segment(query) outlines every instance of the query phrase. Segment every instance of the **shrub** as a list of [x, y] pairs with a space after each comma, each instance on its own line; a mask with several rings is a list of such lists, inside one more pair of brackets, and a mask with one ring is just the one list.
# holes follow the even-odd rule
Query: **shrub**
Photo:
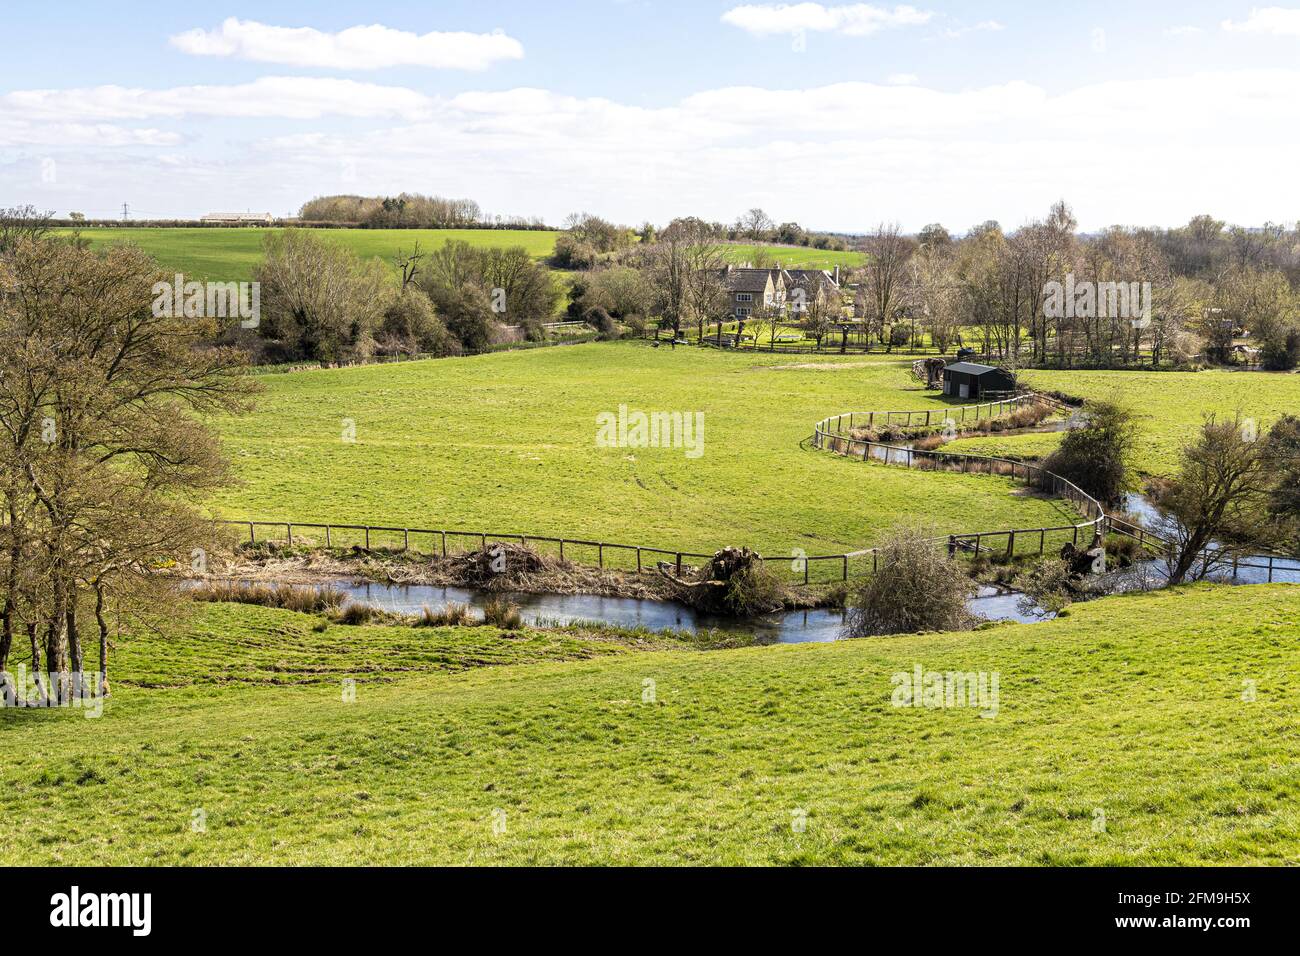
[[845, 631], [852, 637], [931, 631], [966, 630], [974, 624], [974, 617], [967, 607], [967, 601], [975, 593], [975, 585], [961, 565], [947, 556], [944, 549], [919, 529], [903, 529], [893, 533], [880, 548], [877, 571], [855, 588], [849, 596]]
[[1087, 406], [1086, 420], [1083, 426], [1066, 432], [1059, 447], [1044, 461], [1044, 468], [1072, 482], [1091, 496], [1103, 502], [1115, 501], [1130, 486], [1129, 462], [1138, 438], [1138, 429], [1131, 411], [1112, 402], [1090, 402]]
[[506, 630], [517, 630], [524, 624], [518, 606], [501, 597], [492, 597], [484, 604], [484, 622]]
[[613, 319], [603, 307], [595, 307], [587, 310], [583, 315], [583, 320], [597, 331], [603, 339], [613, 337], [617, 334], [617, 327]]
[[728, 579], [724, 604], [732, 613], [741, 616], [750, 616], [771, 612], [784, 606], [785, 588], [763, 561], [753, 561]]
[[1300, 330], [1291, 329], [1266, 338], [1261, 347], [1261, 362], [1265, 370], [1274, 371], [1287, 371], [1295, 369], [1300, 362]]
[[418, 288], [408, 288], [401, 295], [395, 296], [385, 309], [380, 324], [380, 331], [385, 340], [404, 343], [407, 351], [417, 351], [442, 356], [460, 354], [460, 344], [434, 312], [433, 306], [427, 294]]
[[365, 604], [353, 603], [335, 612], [333, 618], [336, 623], [355, 626], [369, 624], [376, 618], [378, 613], [375, 608]]
[[327, 611], [339, 607], [345, 600], [345, 593], [328, 586], [318, 587], [231, 581], [219, 582], [203, 582], [189, 591], [192, 598], [199, 601], [240, 603], [312, 613]]
[[444, 607], [436, 612], [427, 605], [423, 606], [414, 623], [416, 627], [466, 626], [474, 624], [475, 620], [468, 605], [460, 602], [450, 602]]

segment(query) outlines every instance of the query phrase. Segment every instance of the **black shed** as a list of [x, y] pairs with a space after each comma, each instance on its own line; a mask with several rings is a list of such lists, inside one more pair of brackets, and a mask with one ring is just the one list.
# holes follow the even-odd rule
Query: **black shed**
[[955, 398], [975, 400], [985, 399], [997, 394], [1014, 392], [1016, 385], [1014, 374], [1002, 368], [966, 362], [958, 362], [945, 367], [943, 374], [943, 391], [946, 396]]

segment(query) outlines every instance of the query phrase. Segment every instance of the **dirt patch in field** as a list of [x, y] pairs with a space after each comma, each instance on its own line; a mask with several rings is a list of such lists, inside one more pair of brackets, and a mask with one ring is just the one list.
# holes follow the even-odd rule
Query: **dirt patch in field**
[[768, 370], [839, 370], [897, 364], [893, 362], [867, 362], [839, 362], [817, 363], [807, 363], [767, 366]]

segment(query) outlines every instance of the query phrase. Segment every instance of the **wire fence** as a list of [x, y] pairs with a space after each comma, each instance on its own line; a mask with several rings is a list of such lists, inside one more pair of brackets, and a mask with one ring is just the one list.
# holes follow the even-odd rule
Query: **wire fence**
[[[498, 545], [511, 544], [529, 548], [542, 555], [600, 569], [630, 573], [654, 573], [661, 569], [680, 576], [711, 560], [714, 554], [633, 544], [537, 534], [440, 529], [384, 525], [255, 520], [221, 519], [216, 523], [241, 530], [240, 539], [250, 544], [271, 543], [293, 546], [396, 551], [435, 557], [446, 557], [477, 551], [488, 551]], [[872, 550], [809, 556], [800, 552], [760, 555], [760, 560], [786, 583], [820, 584], [847, 580], [874, 566]]]

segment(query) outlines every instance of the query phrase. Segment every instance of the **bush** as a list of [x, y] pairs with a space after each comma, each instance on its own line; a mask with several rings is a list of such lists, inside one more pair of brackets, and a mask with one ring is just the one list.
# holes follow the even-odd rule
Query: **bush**
[[353, 603], [335, 612], [333, 618], [338, 624], [358, 626], [371, 623], [379, 614], [375, 608], [365, 604]]
[[728, 581], [724, 603], [730, 612], [739, 616], [750, 616], [771, 612], [784, 606], [786, 590], [779, 580], [767, 567], [764, 561], [754, 561], [733, 575]]
[[436, 612], [427, 605], [423, 606], [413, 625], [419, 627], [466, 626], [476, 623], [468, 604], [457, 602], [449, 602], [446, 606]]
[[1300, 331], [1292, 329], [1283, 334], [1279, 334], [1266, 339], [1261, 346], [1261, 362], [1265, 370], [1274, 371], [1289, 371], [1295, 369], [1300, 362]]
[[615, 337], [617, 333], [617, 326], [613, 319], [603, 307], [595, 307], [585, 311], [583, 321], [592, 326], [600, 334], [601, 338], [608, 338]]
[[345, 599], [344, 593], [329, 586], [318, 587], [228, 581], [224, 582], [204, 582], [190, 589], [189, 593], [194, 600], [210, 602], [231, 602], [310, 613], [327, 611], [341, 606]]
[[381, 337], [386, 341], [403, 343], [405, 351], [430, 353], [439, 357], [460, 354], [460, 344], [434, 312], [433, 306], [427, 295], [419, 288], [408, 288], [405, 292], [395, 297], [386, 308], [380, 322]]
[[484, 622], [498, 627], [504, 630], [517, 630], [524, 624], [518, 606], [501, 597], [492, 597], [484, 604]]
[[877, 570], [849, 594], [846, 633], [852, 637], [931, 631], [965, 630], [973, 626], [974, 617], [967, 607], [967, 601], [975, 592], [975, 585], [962, 566], [948, 556], [943, 548], [919, 529], [905, 529], [892, 534], [880, 548]]
[[1072, 482], [1092, 497], [1104, 502], [1115, 502], [1130, 485], [1129, 462], [1138, 437], [1138, 430], [1132, 412], [1117, 404], [1109, 402], [1090, 402], [1086, 407], [1086, 420], [1083, 426], [1066, 432], [1059, 447], [1044, 462], [1045, 469]]
[[497, 324], [487, 295], [472, 284], [467, 283], [454, 290], [434, 288], [432, 296], [437, 312], [444, 320], [447, 328], [467, 351], [484, 351], [492, 344]]

